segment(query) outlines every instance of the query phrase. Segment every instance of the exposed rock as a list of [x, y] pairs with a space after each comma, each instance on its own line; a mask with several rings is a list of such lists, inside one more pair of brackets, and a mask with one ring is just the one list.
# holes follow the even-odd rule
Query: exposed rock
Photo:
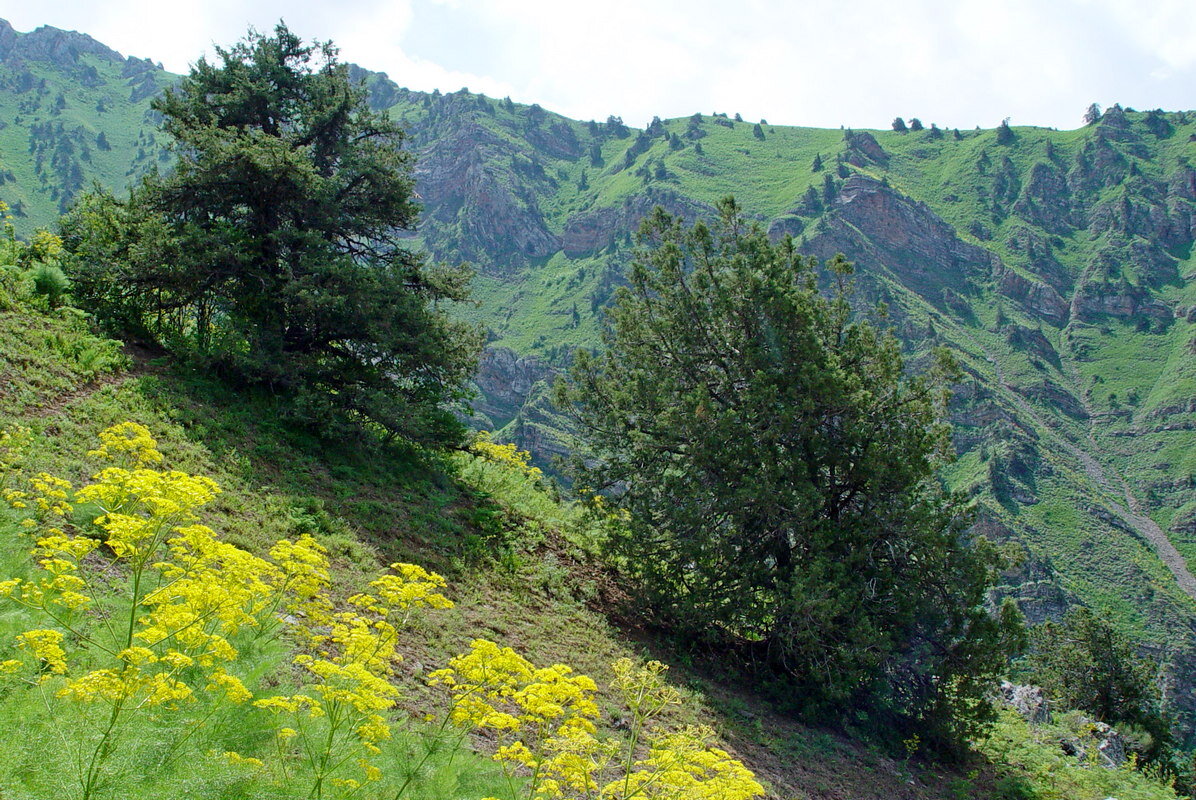
[[1042, 724], [1050, 721], [1050, 704], [1041, 687], [1029, 685], [1016, 685], [1008, 681], [1001, 681], [1000, 692], [1002, 701], [1025, 719], [1032, 724]]
[[1189, 166], [1183, 165], [1168, 179], [1168, 196], [1175, 198], [1180, 198], [1196, 202], [1196, 170]]
[[997, 283], [997, 292], [1022, 304], [1024, 308], [1035, 316], [1042, 318], [1057, 326], [1062, 325], [1068, 318], [1070, 311], [1068, 304], [1053, 287], [1041, 282], [1032, 280], [1001, 264], [995, 276]]
[[582, 147], [572, 127], [562, 120], [546, 127], [534, 126], [527, 128], [524, 132], [527, 140], [539, 150], [553, 157], [573, 160], [579, 158], [582, 153]]
[[872, 134], [865, 131], [849, 131], [845, 134], [846, 150], [845, 161], [856, 166], [863, 167], [874, 165], [882, 166], [888, 163], [889, 155], [881, 146]]
[[1074, 296], [1071, 304], [1070, 313], [1077, 320], [1091, 322], [1105, 315], [1123, 318], [1129, 318], [1140, 315], [1166, 323], [1173, 319], [1173, 315], [1169, 307], [1162, 301], [1152, 298], [1146, 290], [1126, 284], [1100, 283], [1093, 282], [1081, 286]]
[[157, 94], [159, 88], [155, 78], [155, 72], [143, 72], [139, 78], [130, 79], [131, 89], [129, 99], [130, 103], [137, 103], [144, 99]]
[[1088, 419], [1088, 414], [1083, 404], [1073, 395], [1058, 385], [1048, 380], [1044, 380], [1038, 383], [1028, 386], [1011, 387], [1026, 397], [1038, 400], [1049, 406], [1077, 419]]
[[520, 157], [510, 144], [475, 122], [467, 122], [451, 134], [437, 140], [421, 154], [416, 171], [417, 189], [428, 210], [421, 226], [429, 247], [438, 257], [470, 260], [480, 263], [485, 272], [505, 274], [522, 265], [527, 258], [547, 257], [559, 249], [561, 241], [548, 230], [534, 197], [527, 191], [517, 195], [515, 187], [522, 182], [510, 180], [510, 171], [501, 167]]
[[1010, 324], [1004, 330], [1006, 341], [1016, 348], [1026, 350], [1039, 358], [1049, 362], [1057, 367], [1060, 365], [1060, 358], [1054, 347], [1042, 331], [1015, 324]]
[[824, 259], [843, 251], [862, 273], [883, 269], [936, 305], [943, 306], [943, 289], [948, 288], [960, 295], [968, 292], [968, 277], [988, 273], [994, 259], [987, 251], [958, 239], [955, 230], [923, 203], [914, 201], [879, 181], [855, 173], [845, 181], [820, 231], [810, 238], [806, 249]]
[[402, 91], [395, 82], [389, 79], [387, 73], [368, 70], [352, 63], [348, 65], [350, 80], [355, 83], [363, 84], [367, 91], [367, 102], [372, 110], [384, 110], [389, 108], [397, 102]]
[[519, 356], [507, 347], [487, 347], [483, 351], [475, 381], [483, 395], [474, 403], [474, 408], [497, 422], [509, 420], [516, 416], [529, 398], [536, 383], [552, 378], [557, 372], [532, 356]]
[[1107, 769], [1116, 769], [1121, 767], [1127, 759], [1125, 744], [1123, 739], [1118, 731], [1106, 723], [1092, 720], [1081, 715], [1076, 722], [1082, 730], [1078, 735], [1063, 739], [1060, 743], [1060, 747], [1067, 755], [1072, 756], [1082, 763], [1089, 763], [1093, 756], [1089, 754], [1095, 749], [1096, 763]]
[[1042, 234], [1026, 226], [1018, 226], [1006, 240], [1006, 246], [1011, 252], [1023, 254], [1026, 259], [1025, 267], [1035, 275], [1041, 278], [1059, 293], [1068, 293], [1072, 290], [1074, 282], [1070, 271], [1055, 258], [1051, 244]]
[[777, 218], [771, 222], [768, 228], [768, 234], [770, 238], [775, 241], [782, 238], [786, 235], [796, 237], [800, 236], [805, 229], [806, 225], [805, 220], [800, 216], [793, 214], [788, 214]]
[[1121, 183], [1128, 173], [1128, 164], [1123, 154], [1111, 145], [1105, 137], [1098, 135], [1092, 139], [1087, 140], [1077, 155], [1073, 167], [1068, 174], [1068, 184], [1073, 193], [1092, 193]]
[[82, 33], [62, 30], [51, 26], [42, 26], [29, 33], [16, 32], [6, 20], [0, 20], [0, 60], [6, 63], [24, 60], [49, 62], [64, 66], [74, 66], [82, 54], [91, 54], [110, 61], [124, 61], [123, 56], [105, 45]]
[[568, 256], [575, 257], [592, 253], [610, 245], [620, 236], [635, 231], [642, 219], [658, 206], [689, 223], [714, 213], [713, 207], [682, 196], [668, 189], [650, 187], [647, 191], [625, 199], [621, 205], [601, 208], [573, 215], [566, 223], [561, 239], [561, 247]]
[[1196, 535], [1196, 508], [1192, 507], [1187, 507], [1176, 514], [1171, 523], [1169, 530], [1175, 533], [1190, 536]]
[[1038, 162], [1031, 169], [1029, 178], [1012, 208], [1012, 212], [1054, 234], [1065, 234], [1073, 229], [1074, 223], [1072, 214], [1070, 192], [1066, 177], [1058, 167], [1049, 162]]
[[967, 300], [949, 287], [944, 287], [941, 292], [943, 305], [955, 312], [961, 317], [967, 319], [974, 319], [974, 312]]

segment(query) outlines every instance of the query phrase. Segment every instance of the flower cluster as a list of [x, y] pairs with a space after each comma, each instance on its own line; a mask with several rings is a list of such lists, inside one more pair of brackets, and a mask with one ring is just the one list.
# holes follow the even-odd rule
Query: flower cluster
[[657, 729], [656, 720], [668, 706], [680, 704], [680, 695], [663, 681], [664, 665], [654, 661], [638, 668], [627, 658], [614, 663], [615, 679], [613, 685], [631, 714], [630, 736], [626, 742], [597, 738], [596, 683], [561, 664], [540, 670], [514, 651], [485, 640], [475, 640], [468, 652], [452, 659], [447, 668], [430, 674], [428, 683], [445, 687], [452, 697], [451, 721], [459, 727], [490, 730], [500, 739], [494, 757], [510, 774], [518, 770], [529, 776], [526, 800], [630, 800], [636, 798], [659, 800], [703, 799], [744, 800], [764, 794], [751, 772], [723, 750], [709, 746], [714, 734], [707, 728]]
[[[25, 488], [5, 491], [9, 505], [27, 517], [21, 522], [33, 541], [34, 572], [27, 578], [0, 580], [0, 594], [52, 624], [16, 636], [20, 658], [2, 661], [0, 671], [38, 683], [55, 682], [52, 696], [65, 701], [105, 704], [110, 710], [97, 754], [110, 755], [129, 715], [150, 708], [176, 709], [191, 703], [246, 703], [253, 695], [233, 669], [238, 657], [238, 637], [277, 627], [279, 607], [301, 609], [328, 579], [313, 577], [310, 563], [323, 557], [311, 537], [279, 544], [280, 561], [274, 563], [222, 541], [211, 529], [197, 522], [199, 510], [216, 498], [220, 487], [206, 477], [149, 468], [163, 460], [149, 431], [134, 423], [124, 423], [100, 433], [100, 446], [89, 455], [111, 463], [80, 488], [45, 472], [28, 477]], [[100, 783], [103, 758], [92, 759], [80, 781], [88, 798]], [[16, 460], [10, 454], [20, 434], [0, 438], [6, 471]]]
[[470, 447], [470, 451], [481, 458], [492, 462], [512, 467], [516, 472], [534, 480], [539, 480], [542, 476], [542, 471], [537, 467], [530, 465], [530, 452], [518, 450], [514, 443], [502, 444], [494, 442], [491, 433], [482, 431], [477, 433]]
[[[281, 541], [274, 551], [275, 560], [286, 571], [296, 602], [290, 609], [304, 620], [292, 628], [300, 644], [308, 650], [293, 659], [309, 679], [298, 694], [259, 698], [254, 706], [291, 718], [293, 725], [279, 729], [279, 747], [283, 763], [292, 761], [311, 771], [313, 797], [321, 797], [326, 786], [352, 790], [381, 778], [381, 772], [371, 759], [381, 752], [380, 744], [393, 735], [386, 714], [397, 703], [398, 691], [390, 681], [395, 665], [401, 658], [397, 651], [399, 632], [410, 614], [418, 608], [445, 609], [454, 604], [438, 590], [446, 587], [443, 577], [412, 564], [392, 563], [393, 574], [384, 574], [369, 583], [369, 591], [347, 598], [352, 610], [335, 612], [328, 591], [327, 554], [311, 540], [295, 543]], [[357, 766], [361, 779], [342, 776], [344, 766]]]

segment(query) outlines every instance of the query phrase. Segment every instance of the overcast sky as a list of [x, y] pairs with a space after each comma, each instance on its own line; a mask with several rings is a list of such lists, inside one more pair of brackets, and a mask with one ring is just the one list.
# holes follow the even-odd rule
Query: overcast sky
[[627, 123], [643, 126], [649, 119], [720, 111], [785, 125], [886, 127], [896, 115], [952, 127], [994, 126], [1006, 116], [1015, 124], [1075, 128], [1089, 102], [1174, 110], [1196, 108], [1196, 2], [1189, 0], [621, 0], [596, 3], [579, 0], [207, 0], [0, 0], [0, 14], [22, 32], [44, 24], [85, 32], [126, 55], [152, 58], [178, 73], [216, 44], [231, 44], [251, 25], [266, 31], [281, 17], [304, 38], [333, 39], [344, 59], [389, 74], [398, 84], [416, 89], [454, 91], [462, 87], [545, 107], [582, 120], [620, 114]]

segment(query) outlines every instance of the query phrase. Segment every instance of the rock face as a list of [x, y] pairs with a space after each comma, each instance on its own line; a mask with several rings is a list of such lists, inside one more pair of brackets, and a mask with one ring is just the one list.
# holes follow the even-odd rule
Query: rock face
[[1070, 307], [1070, 315], [1079, 321], [1090, 322], [1105, 316], [1128, 318], [1139, 316], [1155, 319], [1164, 323], [1172, 321], [1173, 315], [1169, 307], [1161, 301], [1152, 297], [1143, 288], [1128, 284], [1098, 283], [1085, 283], [1077, 290]]
[[1016, 301], [1035, 316], [1042, 318], [1054, 325], [1060, 326], [1067, 321], [1071, 310], [1068, 304], [1053, 287], [1045, 283], [1028, 278], [1001, 264], [995, 272], [998, 292], [1004, 296]]
[[1063, 739], [1059, 744], [1064, 753], [1074, 757], [1082, 763], [1091, 763], [1093, 759], [1102, 767], [1109, 769], [1118, 769], [1128, 760], [1124, 740], [1118, 731], [1106, 723], [1097, 721], [1081, 716], [1076, 722], [1083, 731], [1075, 736]]
[[567, 256], [574, 257], [588, 255], [613, 244], [620, 237], [634, 232], [643, 218], [656, 206], [660, 206], [671, 214], [681, 217], [690, 223], [713, 213], [713, 207], [686, 198], [669, 189], [652, 187], [646, 191], [628, 198], [619, 206], [606, 207], [576, 214], [568, 219], [561, 237], [561, 246]]
[[10, 63], [20, 61], [45, 61], [65, 66], [74, 65], [82, 54], [94, 54], [106, 60], [123, 61], [123, 57], [117, 52], [82, 33], [63, 30], [49, 26], [42, 26], [29, 33], [18, 33], [6, 20], [0, 20], [0, 62]]
[[[472, 260], [489, 274], [507, 274], [524, 265], [528, 259], [545, 257], [559, 250], [560, 240], [549, 231], [540, 210], [534, 190], [519, 190], [520, 184], [511, 174], [523, 157], [513, 146], [488, 129], [476, 123], [465, 123], [447, 135], [437, 139], [421, 153], [416, 171], [417, 189], [427, 208], [421, 227], [429, 247], [438, 258]], [[534, 161], [527, 168], [535, 175]]]
[[845, 134], [846, 154], [845, 160], [849, 163], [862, 167], [874, 165], [886, 165], [889, 160], [889, 155], [881, 146], [872, 134], [865, 131], [850, 131]]
[[1000, 695], [1003, 702], [1032, 724], [1042, 724], [1051, 721], [1050, 705], [1041, 687], [1029, 685], [1016, 685], [1003, 680], [1000, 687]]
[[1051, 233], [1064, 234], [1070, 231], [1074, 225], [1072, 215], [1070, 192], [1065, 174], [1055, 164], [1048, 162], [1038, 162], [1031, 169], [1030, 175], [1012, 209], [1015, 214], [1034, 223]]
[[809, 238], [808, 250], [821, 258], [828, 258], [841, 251], [857, 264], [857, 272], [885, 271], [936, 305], [944, 305], [943, 289], [949, 289], [958, 294], [968, 294], [968, 278], [989, 274], [994, 258], [983, 249], [962, 241], [951, 227], [924, 204], [912, 200], [880, 182], [861, 174], [854, 174], [844, 182], [821, 231]]
[[482, 354], [475, 382], [483, 394], [474, 405], [475, 410], [484, 414], [497, 423], [501, 420], [503, 424], [516, 416], [527, 401], [535, 385], [540, 381], [551, 380], [557, 372], [531, 356], [519, 356], [511, 349], [504, 347], [487, 347]]

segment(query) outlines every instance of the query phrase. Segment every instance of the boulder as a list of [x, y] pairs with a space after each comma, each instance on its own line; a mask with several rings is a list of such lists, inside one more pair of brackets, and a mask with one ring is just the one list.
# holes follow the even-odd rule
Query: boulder
[[1050, 721], [1050, 704], [1041, 687], [1029, 685], [1017, 685], [1007, 681], [1002, 681], [1000, 689], [1000, 696], [1003, 702], [1032, 724], [1042, 724]]

